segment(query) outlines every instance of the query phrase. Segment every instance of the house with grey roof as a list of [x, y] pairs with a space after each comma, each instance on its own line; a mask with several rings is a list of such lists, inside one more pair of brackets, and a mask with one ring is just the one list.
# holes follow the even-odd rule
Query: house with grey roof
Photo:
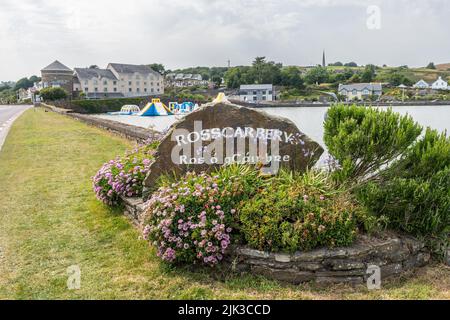
[[241, 85], [239, 92], [240, 101], [247, 102], [252, 102], [257, 103], [255, 102], [273, 101], [275, 96], [273, 86], [272, 84], [251, 84], [247, 85]]
[[141, 65], [110, 63], [105, 70], [94, 66], [89, 68], [76, 68], [72, 70], [57, 60], [41, 70], [42, 81], [36, 85], [37, 90], [48, 87], [62, 87], [72, 96], [77, 96], [83, 93], [87, 99], [94, 99], [124, 97], [133, 97], [159, 95], [164, 93], [164, 85], [163, 76], [146, 65]]
[[416, 83], [413, 85], [413, 88], [423, 89], [427, 89], [430, 88], [430, 84], [429, 84], [425, 81], [422, 79], [420, 80]]
[[163, 76], [146, 65], [138, 65], [126, 64], [110, 63], [107, 67], [114, 75], [116, 77], [119, 84], [118, 88], [118, 92], [122, 93], [124, 97], [132, 97], [152, 95], [159, 95], [164, 93], [164, 81]]
[[74, 73], [74, 92], [77, 94], [83, 92], [87, 99], [113, 98], [124, 97], [124, 96], [119, 90], [119, 79], [108, 69], [102, 69], [94, 67], [89, 68], [75, 68]]
[[379, 98], [382, 94], [382, 87], [381, 83], [356, 83], [354, 84], [339, 84], [338, 90], [338, 94], [345, 97], [347, 101], [356, 100], [354, 99], [361, 100], [367, 99], [372, 97]]

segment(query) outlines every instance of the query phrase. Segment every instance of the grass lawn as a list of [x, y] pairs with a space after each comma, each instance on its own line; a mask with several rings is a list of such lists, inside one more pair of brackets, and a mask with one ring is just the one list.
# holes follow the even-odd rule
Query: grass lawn
[[[0, 299], [238, 299], [248, 298], [253, 299], [416, 299], [450, 298], [450, 269], [441, 264], [435, 264], [419, 271], [415, 274], [383, 284], [383, 290], [369, 292], [366, 288], [339, 286], [320, 288], [310, 284], [299, 286], [285, 285], [259, 277], [229, 275], [218, 281], [206, 270], [190, 271], [183, 269], [170, 269], [160, 264], [153, 250], [148, 247], [147, 243], [139, 239], [139, 234], [119, 212], [114, 212], [97, 201], [92, 191], [90, 178], [104, 162], [124, 152], [131, 145], [127, 141], [63, 116], [41, 110], [29, 110], [16, 121], [0, 154]], [[70, 265], [78, 265], [81, 269], [81, 290], [67, 290], [67, 270]]]

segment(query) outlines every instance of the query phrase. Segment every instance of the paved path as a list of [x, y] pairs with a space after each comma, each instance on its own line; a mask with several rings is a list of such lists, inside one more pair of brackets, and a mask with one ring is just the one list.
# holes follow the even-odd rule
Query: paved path
[[26, 110], [32, 106], [25, 105], [15, 106], [4, 105], [0, 105], [0, 151], [2, 147], [12, 123]]

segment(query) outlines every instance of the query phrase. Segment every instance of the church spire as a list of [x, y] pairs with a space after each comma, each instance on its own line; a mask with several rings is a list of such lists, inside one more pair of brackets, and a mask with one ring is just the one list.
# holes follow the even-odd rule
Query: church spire
[[323, 50], [323, 54], [322, 65], [324, 68], [326, 66], [325, 51], [326, 50]]

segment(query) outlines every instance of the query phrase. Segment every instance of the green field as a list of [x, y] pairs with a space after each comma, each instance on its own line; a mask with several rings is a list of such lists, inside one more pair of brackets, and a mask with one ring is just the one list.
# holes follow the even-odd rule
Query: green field
[[[113, 212], [96, 200], [92, 191], [90, 179], [103, 162], [123, 153], [131, 145], [127, 141], [58, 114], [33, 109], [28, 111], [16, 121], [0, 154], [0, 299], [232, 299], [436, 299], [441, 298], [450, 299], [450, 268], [440, 264], [434, 264], [404, 278], [399, 278], [384, 284], [382, 290], [369, 292], [365, 287], [354, 288], [345, 286], [319, 287], [309, 284], [298, 286], [285, 285], [256, 276], [236, 276], [225, 273], [218, 279], [210, 272], [201, 269], [194, 272], [186, 269], [169, 268], [161, 265], [153, 250], [148, 247], [147, 243], [139, 239], [140, 235], [119, 212]], [[67, 290], [67, 267], [77, 264], [81, 270], [81, 288], [77, 290]]]

